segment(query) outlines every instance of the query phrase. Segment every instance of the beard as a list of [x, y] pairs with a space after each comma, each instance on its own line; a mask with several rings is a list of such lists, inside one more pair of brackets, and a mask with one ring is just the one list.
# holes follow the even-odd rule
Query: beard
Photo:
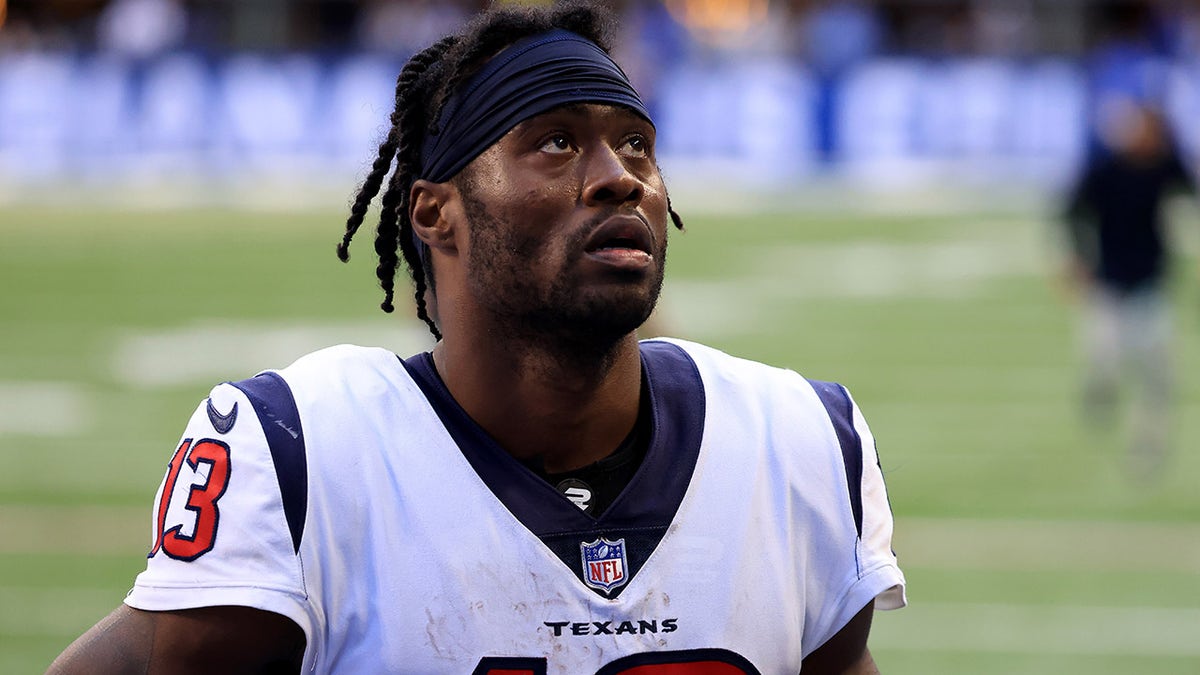
[[[560, 239], [565, 256], [551, 256], [554, 237], [543, 234], [538, 236], [523, 233], [495, 215], [467, 189], [461, 191], [470, 227], [471, 247], [466, 261], [469, 288], [481, 305], [494, 315], [498, 329], [518, 343], [587, 358], [609, 353], [616, 344], [646, 322], [657, 303], [664, 277], [666, 242], [654, 253], [655, 263], [650, 279], [640, 272], [614, 273], [606, 283], [583, 279], [580, 267], [585, 242], [594, 228], [611, 214], [604, 214]], [[536, 269], [554, 264], [554, 269]]]

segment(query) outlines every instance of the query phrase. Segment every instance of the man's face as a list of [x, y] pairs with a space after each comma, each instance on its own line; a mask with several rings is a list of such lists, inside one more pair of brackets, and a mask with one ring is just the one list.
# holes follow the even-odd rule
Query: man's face
[[668, 215], [666, 191], [654, 157], [654, 128], [648, 121], [622, 107], [585, 104], [557, 109], [522, 122], [470, 164], [458, 180], [469, 225], [467, 258], [468, 290], [481, 309], [491, 312], [503, 325], [536, 339], [582, 341], [612, 341], [632, 331], [650, 316], [663, 281]]

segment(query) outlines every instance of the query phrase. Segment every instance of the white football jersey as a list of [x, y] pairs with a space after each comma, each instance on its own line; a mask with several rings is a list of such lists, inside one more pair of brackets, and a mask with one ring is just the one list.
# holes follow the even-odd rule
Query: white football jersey
[[217, 386], [193, 416], [169, 466], [154, 507], [151, 554], [125, 603], [145, 611], [242, 604], [282, 614], [296, 622], [308, 637], [303, 672], [548, 675], [681, 672], [711, 675], [798, 673], [802, 658], [826, 641], [872, 599], [881, 610], [904, 606], [904, 579], [891, 548], [892, 518], [872, 436], [847, 390], [682, 341], [655, 340], [641, 343], [644, 389], [650, 397], [651, 434], [643, 463], [618, 498], [595, 518], [501, 449], [454, 401], [437, 376], [428, 353], [403, 360], [382, 349], [340, 346], [310, 354], [283, 370]]

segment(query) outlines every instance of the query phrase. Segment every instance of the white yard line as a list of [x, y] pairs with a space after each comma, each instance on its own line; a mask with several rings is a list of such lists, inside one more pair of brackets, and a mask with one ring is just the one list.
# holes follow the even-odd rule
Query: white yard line
[[752, 329], [780, 303], [822, 299], [967, 298], [977, 296], [996, 280], [1035, 276], [1051, 268], [1052, 262], [1044, 244], [1032, 235], [1036, 229], [1028, 225], [1018, 233], [1000, 231], [994, 236], [966, 236], [956, 240], [912, 242], [863, 239], [835, 243], [821, 242], [750, 247], [736, 251], [739, 260], [752, 261], [741, 276], [719, 279], [668, 278], [661, 302], [664, 315], [690, 333], [701, 335], [730, 335]]
[[957, 240], [902, 242], [873, 239], [862, 239], [831, 243], [826, 242], [782, 244], [754, 250], [756, 290], [761, 292], [773, 289], [776, 296], [788, 298], [964, 297], [978, 292], [980, 285], [995, 279], [1036, 275], [1045, 267], [1039, 260], [1045, 255], [1035, 245], [1015, 236], [989, 238], [965, 238]]
[[250, 377], [265, 369], [285, 367], [298, 357], [321, 348], [343, 343], [383, 346], [403, 357], [431, 348], [432, 339], [426, 330], [416, 323], [393, 319], [355, 322], [306, 323], [250, 322], [206, 320], [181, 328], [150, 332], [129, 333], [120, 339], [111, 358], [111, 375], [119, 382], [147, 388], [185, 384], [210, 384]]
[[91, 426], [94, 415], [93, 408], [87, 393], [81, 385], [63, 382], [27, 381], [0, 381], [0, 434], [19, 434], [41, 436], [62, 436], [80, 433]]

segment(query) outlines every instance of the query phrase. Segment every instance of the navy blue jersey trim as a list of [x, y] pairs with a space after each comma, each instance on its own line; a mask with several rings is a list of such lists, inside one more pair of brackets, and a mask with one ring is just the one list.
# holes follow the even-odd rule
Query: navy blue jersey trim
[[832, 423], [840, 445], [848, 483], [849, 498], [858, 537], [862, 537], [863, 515], [862, 492], [863, 461], [862, 440], [853, 424], [853, 405], [848, 393], [840, 384], [813, 380], [809, 380], [825, 408]]
[[[503, 450], [455, 401], [437, 374], [431, 354], [423, 352], [401, 362], [420, 388], [469, 463], [496, 497], [537, 537], [579, 576], [579, 544], [602, 536], [612, 539], [626, 537], [629, 542], [629, 562], [631, 579], [657, 545], [676, 514], [692, 477], [698, 459], [705, 417], [704, 387], [694, 362], [680, 347], [664, 342], [645, 342], [640, 345], [645, 390], [650, 399], [651, 428], [649, 445], [643, 463], [623, 491], [601, 515], [589, 516], [536, 474]], [[608, 597], [615, 597], [622, 589], [615, 589]]]
[[285, 515], [295, 551], [298, 552], [306, 519], [308, 482], [305, 443], [298, 410], [290, 388], [282, 377], [276, 373], [269, 372], [231, 384], [244, 393], [254, 407], [269, 446], [279, 486]]
[[438, 375], [430, 353], [425, 352], [401, 361], [420, 389], [467, 460], [493, 493], [535, 534], [540, 536], [548, 532], [574, 529], [587, 530], [594, 521], [546, 482], [529, 470], [505, 451], [459, 406]]
[[651, 404], [652, 426], [650, 444], [641, 468], [603, 516], [609, 526], [632, 528], [666, 526], [670, 524], [690, 483], [698, 458], [704, 427], [706, 404], [704, 385], [694, 361], [682, 348], [670, 343], [649, 341], [640, 343], [643, 372]]

